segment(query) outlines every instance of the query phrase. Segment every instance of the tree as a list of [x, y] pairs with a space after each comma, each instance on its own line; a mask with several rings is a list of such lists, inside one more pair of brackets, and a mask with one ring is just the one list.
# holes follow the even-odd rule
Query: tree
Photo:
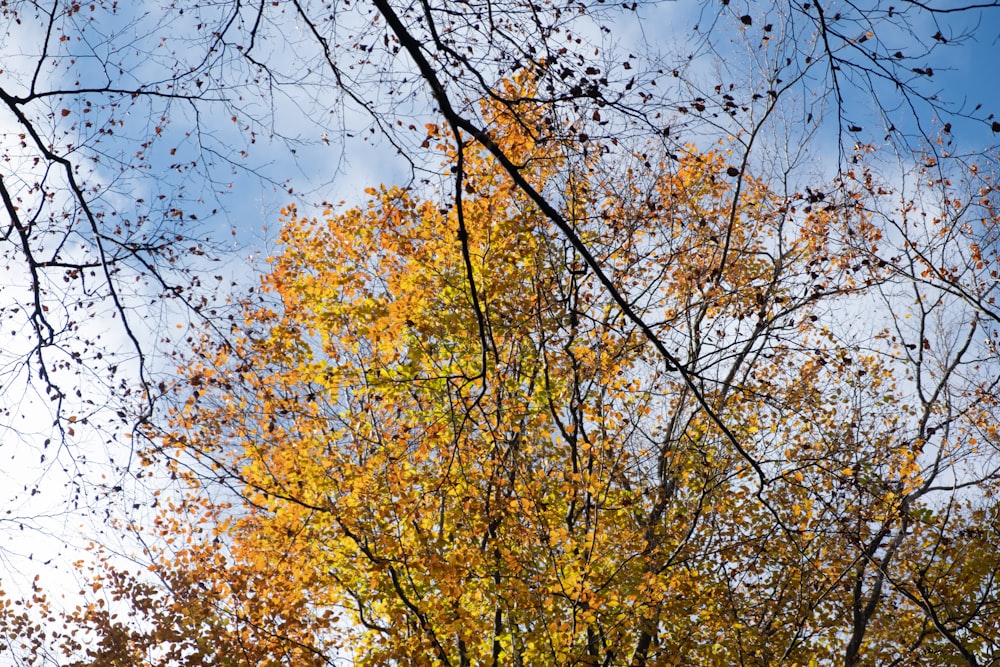
[[[798, 313], [828, 292], [885, 286], [885, 300], [899, 306], [899, 289], [913, 289], [915, 330], [904, 326], [894, 336], [917, 351], [897, 371], [898, 382], [920, 382], [919, 416], [910, 434], [913, 443], [944, 438], [945, 426], [989, 414], [989, 379], [975, 391], [948, 393], [970, 355], [993, 356], [981, 350], [993, 320], [990, 225], [962, 227], [978, 213], [945, 182], [950, 170], [931, 176], [944, 193], [932, 204], [951, 207], [940, 219], [960, 222], [915, 227], [906, 216], [928, 207], [889, 204], [854, 162], [864, 160], [852, 147], [883, 135], [896, 146], [926, 150], [928, 158], [955, 165], [947, 159], [964, 118], [989, 131], [997, 127], [987, 109], [949, 108], [930, 86], [943, 76], [932, 52], [968, 40], [963, 18], [981, 7], [950, 8], [947, 12], [926, 4], [839, 8], [813, 2], [759, 9], [705, 4], [690, 52], [632, 54], [613, 34], [644, 22], [653, 5], [606, 8], [603, 3], [178, 3], [151, 14], [142, 5], [8, 2], [1, 8], [17, 36], [0, 96], [15, 130], [4, 145], [7, 166], [0, 191], [9, 221], [2, 239], [28, 290], [6, 310], [14, 328], [34, 335], [9, 361], [10, 376], [42, 379], [41, 395], [56, 404], [57, 451], [73, 472], [84, 458], [68, 439], [81, 424], [96, 424], [105, 404], [63, 375], [77, 368], [105, 382], [116, 397], [109, 415], [130, 425], [148, 420], [162, 391], [154, 375], [156, 324], [146, 336], [148, 302], [179, 301], [192, 317], [215, 323], [211, 293], [193, 272], [202, 268], [212, 227], [191, 229], [227, 206], [221, 193], [247, 172], [293, 196], [284, 164], [269, 173], [266, 163], [277, 144], [291, 152], [372, 127], [411, 160], [411, 186], [422, 187], [421, 179], [438, 180], [424, 119], [453, 144], [452, 198], [456, 212], [469, 177], [465, 161], [484, 151], [560, 234], [547, 239], [575, 260], [565, 270], [593, 293], [574, 298], [601, 304], [597, 285], [630, 324], [600, 317], [632, 336], [641, 334], [653, 350], [620, 361], [644, 378], [645, 365], [672, 369], [678, 384], [656, 389], [683, 394], [675, 429], [704, 421], [720, 452], [735, 453], [763, 488], [782, 468], [733, 422], [750, 381], [784, 383], [780, 364], [768, 371], [756, 362], [781, 358], [771, 328], [794, 327], [802, 325]], [[520, 124], [533, 134], [533, 144], [556, 146], [568, 166], [581, 162], [625, 188], [638, 174], [687, 158], [684, 141], [734, 135], [716, 169], [731, 175], [735, 186], [712, 234], [724, 242], [706, 281], [670, 275], [680, 285], [698, 283], [689, 302], [670, 317], [688, 317], [685, 326], [667, 327], [653, 287], [645, 299], [631, 282], [659, 284], [646, 247], [628, 238], [636, 224], [609, 215], [608, 227], [586, 225], [606, 205], [592, 200], [585, 170], [582, 200], [590, 204], [581, 219], [558, 177], [535, 181], [523, 168], [523, 155], [498, 132]], [[794, 274], [795, 326], [779, 319], [754, 333], [754, 309], [740, 298], [775, 298], [751, 270], [745, 292], [727, 295], [724, 278], [738, 254], [772, 253], [781, 234], [758, 236], [736, 224], [764, 186], [749, 178], [751, 172], [767, 182], [778, 208], [811, 206], [828, 209], [861, 194], [887, 238], [869, 244], [844, 227], [836, 262], [817, 240], [816, 265]], [[834, 120], [840, 180], [817, 190], [803, 153], [767, 151], [769, 131], [792, 131], [774, 145], [795, 149]], [[127, 344], [104, 347], [86, 324], [96, 312], [112, 313]], [[821, 354], [818, 382], [831, 364], [860, 369], [870, 381], [878, 369], [862, 367], [858, 351]], [[857, 442], [874, 435], [860, 424], [827, 452], [862, 464]], [[487, 312], [473, 308], [485, 375], [490, 362]], [[860, 94], [875, 95], [886, 113], [874, 124], [861, 118]], [[118, 480], [134, 472], [129, 444], [114, 453], [112, 471]], [[529, 94], [496, 83], [527, 69], [537, 81]], [[882, 591], [870, 564], [855, 572], [861, 601], [866, 590]], [[517, 118], [496, 125], [477, 102], [486, 98]], [[963, 329], [948, 321], [977, 320], [966, 347], [944, 334]], [[712, 246], [708, 244], [661, 251], [676, 264]], [[630, 206], [645, 214], [646, 186], [632, 186]], [[870, 613], [860, 604], [853, 635], [864, 638]], [[363, 123], [348, 113], [311, 125], [337, 107], [368, 114]], [[882, 548], [859, 516], [858, 540]], [[706, 58], [724, 62], [711, 78], [698, 73]], [[935, 616], [934, 593], [909, 592]], [[828, 94], [834, 112], [826, 116], [810, 101]], [[941, 469], [968, 452], [942, 454]], [[853, 288], [847, 278], [879, 267]], [[736, 309], [724, 316], [704, 304], [724, 304]], [[808, 344], [832, 351], [835, 342], [821, 338]], [[176, 35], [190, 35], [183, 48], [171, 48]], [[938, 623], [968, 628], [956, 615]], [[851, 337], [830, 322], [833, 339]], [[750, 329], [727, 329], [728, 316]], [[940, 317], [940, 346], [930, 327]], [[300, 112], [287, 115], [286, 93]], [[881, 458], [874, 471], [900, 463]], [[23, 49], [22, 34], [38, 38]]]
[[[990, 664], [998, 658], [997, 511], [996, 358], [979, 313], [956, 309], [930, 276], [902, 275], [887, 221], [909, 225], [907, 209], [883, 221], [873, 207], [889, 193], [863, 170], [826, 192], [812, 188], [793, 199], [781, 198], [763, 182], [744, 175], [740, 199], [726, 171], [726, 146], [658, 159], [647, 151], [609, 173], [555, 144], [536, 142], [521, 110], [486, 101], [483, 114], [534, 189], [552, 201], [675, 361], [666, 362], [639, 325], [625, 317], [577, 252], [488, 151], [460, 150], [432, 126], [445, 166], [461, 165], [460, 194], [426, 197], [405, 188], [370, 189], [368, 205], [311, 219], [286, 210], [278, 257], [229, 344], [205, 337], [178, 387], [183, 396], [164, 445], [189, 490], [164, 508], [151, 534], [157, 573], [185, 599], [195, 589], [211, 615], [194, 617], [193, 627], [211, 628], [217, 660], [198, 652], [188, 664], [218, 664], [241, 654], [248, 664], [332, 662], [347, 655], [361, 664]], [[994, 221], [964, 208], [960, 218], [927, 221], [927, 247], [910, 234], [904, 244], [915, 256], [959, 258]], [[969, 288], [998, 265], [979, 252], [973, 264], [944, 272]], [[871, 326], [848, 328], [862, 308], [873, 313]], [[530, 91], [538, 80], [524, 75], [506, 85]], [[934, 332], [937, 318], [972, 318]], [[898, 289], [916, 290], [916, 302], [898, 298]], [[161, 650], [177, 639], [157, 636]]]

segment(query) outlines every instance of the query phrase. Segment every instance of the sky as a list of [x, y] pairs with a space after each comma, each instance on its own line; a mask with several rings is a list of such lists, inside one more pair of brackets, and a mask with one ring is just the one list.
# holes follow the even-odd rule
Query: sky
[[[45, 16], [30, 9], [0, 31], [0, 87], [9, 95], [24, 95], [29, 89], [69, 91], [28, 105], [34, 125], [80, 165], [82, 178], [98, 193], [95, 208], [108, 226], [145, 219], [142, 229], [128, 237], [131, 242], [171, 240], [178, 210], [185, 221], [183, 251], [175, 264], [163, 260], [162, 269], [179, 282], [196, 273], [222, 307], [234, 282], [242, 289], [254, 286], [274, 245], [281, 208], [293, 202], [307, 215], [324, 202], [358, 205], [367, 186], [410, 183], [428, 172], [412, 169], [360, 106], [379, 106], [417, 129], [392, 135], [419, 146], [431, 104], [415, 83], [411, 64], [394, 59], [394, 77], [411, 80], [395, 97], [374, 69], [344, 58], [342, 75], [359, 99], [345, 98], [322, 67], [305, 26], [275, 14], [262, 23], [254, 57], [267, 61], [280, 75], [271, 79], [226, 51], [205, 53], [203, 37], [193, 38], [200, 23], [225, 23], [227, 2], [164, 17], [160, 2], [136, 2], [109, 14], [104, 3], [62, 16], [42, 67], [36, 67], [45, 37]], [[115, 489], [132, 450], [123, 425], [109, 435], [105, 425], [115, 421], [107, 384], [136, 376], [136, 352], [101, 292], [101, 280], [63, 283], [61, 273], [53, 270], [46, 286], [52, 299], [71, 297], [84, 303], [78, 311], [53, 309], [52, 318], [79, 322], [79, 328], [47, 352], [51, 358], [70, 358], [79, 340], [102, 341], [87, 347], [80, 375], [74, 365], [57, 379], [71, 389], [64, 414], [81, 420], [64, 446], [54, 428], [55, 414], [27, 354], [25, 287], [29, 278], [11, 236], [3, 241], [8, 270], [0, 275], [0, 303], [5, 343], [0, 351], [0, 502], [0, 586], [9, 593], [27, 589], [36, 572], [57, 568], [50, 580], [79, 585], [69, 565], [91, 538], [105, 539], [104, 512], [127, 513], [132, 502]], [[653, 60], [660, 50], [663, 63], [685, 63], [685, 76], [697, 86], [659, 83], [670, 94], [694, 96], [721, 76], [742, 85], [765, 86], [763, 66], [804, 46], [773, 39], [766, 49], [759, 46], [773, 12], [768, 4], [733, 0], [729, 3], [647, 2], [605, 36], [593, 25], [589, 38]], [[917, 109], [925, 128], [939, 133], [950, 121], [957, 151], [977, 152], [995, 143], [988, 113], [1000, 114], [1000, 12], [971, 13], [954, 24], [950, 15], [920, 19], [910, 27], [926, 42], [938, 46], [926, 59], [934, 74], [913, 73], [913, 85], [976, 116], [975, 121], [937, 117], [925, 107]], [[0, 172], [9, 188], [25, 198], [25, 209], [81, 221], [80, 211], [64, 198], [65, 179], [20, 145], [23, 126], [5, 104], [0, 111]], [[171, 371], [173, 345], [184, 338], [193, 319], [176, 303], [159, 301], [161, 287], [142, 279], [133, 262], [123, 273], [122, 299], [152, 371]], [[790, 95], [766, 140], [778, 146], [789, 137], [805, 137], [802, 113], [828, 114], [806, 153], [794, 155], [810, 175], [829, 173], [837, 159], [839, 137], [830, 130], [832, 99], [810, 95], [808, 87], [800, 96]], [[72, 92], [107, 85], [125, 90], [174, 76], [185, 90], [202, 96], [197, 105], [168, 98]], [[862, 140], [880, 144], [882, 116], [874, 100], [846, 84], [843, 92], [852, 121], [866, 129]], [[63, 242], [63, 255], [85, 260], [94, 256], [93, 237], [85, 230], [38, 239], [40, 258]], [[337, 22], [343, 34], [362, 41], [379, 37], [360, 4], [357, 12], [343, 11]], [[682, 117], [680, 139], [708, 143], [733, 129], [731, 124], [684, 134]], [[231, 40], [245, 39], [254, 16], [245, 13], [234, 20]], [[897, 107], [887, 119], [905, 131], [914, 129], [913, 115]], [[878, 33], [887, 50], [910, 47], [906, 34]], [[754, 167], [766, 172], [777, 153], [763, 151]], [[798, 24], [790, 34], [797, 39], [809, 36], [808, 26]], [[201, 255], [200, 242], [222, 257], [220, 262]], [[85, 497], [75, 496], [74, 480], [84, 479]], [[120, 365], [119, 376], [107, 378], [108, 363]], [[880, 85], [880, 103], [896, 93]], [[422, 158], [418, 168], [437, 168], [432, 159]], [[0, 228], [9, 229], [7, 213], [0, 213]], [[40, 3], [63, 10], [67, 2]]]

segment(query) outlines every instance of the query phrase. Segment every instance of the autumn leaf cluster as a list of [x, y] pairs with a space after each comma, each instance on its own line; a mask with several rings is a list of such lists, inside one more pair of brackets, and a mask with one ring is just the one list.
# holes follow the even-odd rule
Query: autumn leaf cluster
[[[178, 401], [145, 460], [168, 468], [180, 485], [163, 492], [155, 523], [140, 527], [159, 587], [110, 571], [105, 585], [142, 620], [137, 627], [112, 623], [92, 608], [70, 619], [104, 642], [71, 644], [96, 664], [322, 664], [342, 658], [373, 665], [989, 664], [999, 657], [997, 563], [995, 335], [981, 317], [996, 262], [991, 190], [985, 185], [973, 205], [946, 199], [942, 215], [928, 221], [922, 203], [893, 204], [895, 195], [862, 166], [826, 187], [786, 195], [747, 174], [730, 175], [727, 142], [679, 156], [617, 146], [616, 166], [536, 139], [526, 113], [497, 102], [482, 111], [532, 187], [560, 206], [554, 222], [485, 150], [455, 144], [441, 127], [426, 128], [461, 194], [385, 186], [367, 190], [367, 204], [308, 217], [289, 206], [270, 271], [228, 341], [204, 335], [175, 388]], [[593, 255], [601, 274], [556, 225], [561, 220]], [[928, 182], [928, 193], [956, 188], [944, 179]]]

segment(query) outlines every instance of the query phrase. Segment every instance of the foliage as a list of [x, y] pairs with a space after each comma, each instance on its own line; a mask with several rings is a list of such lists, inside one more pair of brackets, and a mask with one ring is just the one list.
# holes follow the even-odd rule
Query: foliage
[[[941, 96], [940, 50], [969, 42], [984, 5], [777, 3], [701, 3], [699, 17], [656, 14], [664, 3], [423, 1], [142, 3], [0, 2], [5, 21], [0, 246], [10, 276], [0, 312], [16, 336], [0, 357], [4, 406], [18, 451], [74, 484], [69, 508], [111, 517], [111, 502], [162, 473], [160, 452], [140, 471], [123, 431], [149, 422], [167, 388], [156, 361], [179, 342], [159, 329], [180, 310], [206, 333], [184, 378], [167, 449], [188, 489], [122, 500], [136, 514], [116, 524], [145, 538], [156, 566], [147, 579], [111, 570], [93, 580], [109, 601], [64, 613], [68, 631], [45, 629], [58, 614], [39, 590], [0, 616], [8, 637], [28, 633], [25, 661], [53, 661], [48, 639], [85, 663], [319, 663], [342, 651], [373, 661], [659, 662], [757, 662], [986, 663], [995, 659], [994, 531], [997, 217], [989, 159], [958, 154], [958, 135], [986, 154], [981, 135], [1000, 130], [991, 112]], [[247, 304], [247, 323], [228, 334], [218, 306], [227, 277], [205, 258], [220, 248], [218, 216], [248, 217], [225, 193], [330, 191], [327, 145], [377, 135], [404, 157], [410, 186], [372, 191], [367, 208], [334, 207], [315, 222], [287, 209], [284, 251], [267, 281], [270, 296]], [[831, 179], [812, 174], [815, 146], [836, 147]], [[870, 151], [869, 140], [900, 149], [902, 170]], [[98, 434], [100, 457], [76, 439], [83, 430]], [[678, 39], [659, 39], [666, 24], [681, 26]], [[45, 495], [37, 482], [18, 496]], [[289, 179], [296, 166], [317, 178]]]
[[[951, 305], [931, 274], [900, 276], [906, 262], [881, 258], [895, 244], [875, 205], [888, 193], [866, 172], [851, 173], [832, 190], [784, 198], [748, 175], [739, 200], [726, 170], [726, 145], [645, 166], [651, 154], [622, 158], [614, 174], [551, 143], [541, 144], [505, 105], [487, 104], [483, 113], [537, 190], [544, 191], [680, 365], [667, 363], [538, 208], [486, 152], [438, 140], [447, 166], [461, 165], [461, 195], [451, 207], [402, 187], [371, 189], [368, 205], [310, 219], [286, 210], [279, 255], [230, 346], [205, 337], [178, 388], [183, 396], [165, 445], [189, 491], [159, 515], [157, 573], [194, 580], [212, 605], [216, 645], [255, 647], [239, 664], [310, 664], [348, 656], [360, 664], [901, 664], [989, 664], [998, 658], [996, 404], [994, 364], [977, 315]], [[969, 249], [957, 236], [984, 232], [970, 224], [943, 243], [923, 247], [912, 234], [903, 246], [922, 256]], [[976, 271], [996, 271], [995, 258], [942, 274], [969, 284]], [[929, 330], [936, 312], [967, 319], [959, 332]], [[904, 310], [873, 310], [880, 300], [901, 309], [895, 289], [916, 290], [919, 299]], [[873, 315], [855, 334], [848, 324], [863, 308]], [[222, 664], [199, 653], [188, 664]]]

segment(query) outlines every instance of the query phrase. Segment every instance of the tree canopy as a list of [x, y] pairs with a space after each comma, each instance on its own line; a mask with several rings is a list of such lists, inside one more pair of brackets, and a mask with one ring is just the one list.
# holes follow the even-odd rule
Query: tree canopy
[[[972, 248], [990, 196], [955, 218], [926, 219], [927, 246], [911, 235], [900, 247], [874, 205], [890, 194], [861, 171], [827, 197], [814, 189], [789, 199], [747, 174], [739, 197], [727, 169], [727, 143], [682, 157], [622, 156], [612, 174], [552, 143], [538, 144], [520, 115], [497, 103], [484, 103], [483, 114], [534, 189], [555, 203], [649, 332], [627, 318], [577, 252], [488, 151], [458, 148], [431, 127], [446, 165], [462, 165], [461, 195], [451, 200], [397, 187], [369, 188], [367, 204], [310, 218], [286, 209], [278, 255], [229, 342], [205, 336], [176, 388], [182, 398], [149, 463], [168, 457], [187, 490], [165, 502], [154, 525], [141, 527], [169, 603], [143, 604], [153, 593], [126, 577], [109, 582], [148, 617], [130, 632], [98, 627], [89, 611], [75, 620], [109, 639], [88, 649], [87, 665], [122, 653], [162, 664], [325, 664], [348, 658], [359, 664], [656, 664], [992, 664], [998, 657], [996, 360], [982, 315], [933, 282], [930, 272], [949, 273], [968, 289], [993, 266]], [[906, 275], [895, 251], [970, 261]], [[669, 362], [647, 341], [650, 330], [670, 353]]]
[[[634, 48], [618, 34], [641, 35], [661, 3], [372, 2], [174, 3], [157, 15], [104, 3], [7, 3], [3, 16], [38, 26], [40, 47], [18, 60], [0, 95], [18, 130], [0, 188], [7, 213], [7, 256], [28, 275], [26, 300], [0, 306], [33, 337], [29, 348], [10, 352], [10, 377], [36, 378], [54, 409], [59, 455], [85, 465], [73, 431], [86, 423], [123, 450], [96, 489], [80, 481], [74, 503], [142, 488], [106, 526], [132, 543], [141, 572], [99, 550], [97, 569], [85, 573], [92, 602], [60, 610], [37, 582], [29, 600], [6, 601], [0, 629], [23, 664], [546, 664], [808, 664], [989, 665], [999, 660], [997, 566], [998, 225], [994, 163], [985, 148], [962, 152], [957, 135], [1000, 130], [986, 109], [952, 104], [927, 88], [935, 53], [970, 39], [964, 21], [986, 7], [940, 8], [915, 2], [893, 7], [805, 3], [763, 7], [702, 4], [685, 51]], [[408, 164], [408, 175], [341, 204], [327, 191], [287, 204], [262, 287], [215, 294], [214, 259], [225, 258], [211, 223], [242, 173], [295, 198], [294, 180], [274, 176], [256, 143], [294, 155], [354, 134], [381, 135]], [[106, 383], [107, 404], [65, 378], [78, 369]], [[110, 349], [90, 332], [99, 315], [121, 327]], [[158, 329], [180, 311], [192, 326], [177, 338]], [[120, 427], [96, 426], [106, 410], [135, 437], [119, 444]], [[874, 131], [861, 101], [880, 101]], [[296, 133], [306, 118], [319, 136], [314, 142]], [[181, 370], [162, 369], [162, 350]], [[810, 162], [818, 145], [830, 159]]]

